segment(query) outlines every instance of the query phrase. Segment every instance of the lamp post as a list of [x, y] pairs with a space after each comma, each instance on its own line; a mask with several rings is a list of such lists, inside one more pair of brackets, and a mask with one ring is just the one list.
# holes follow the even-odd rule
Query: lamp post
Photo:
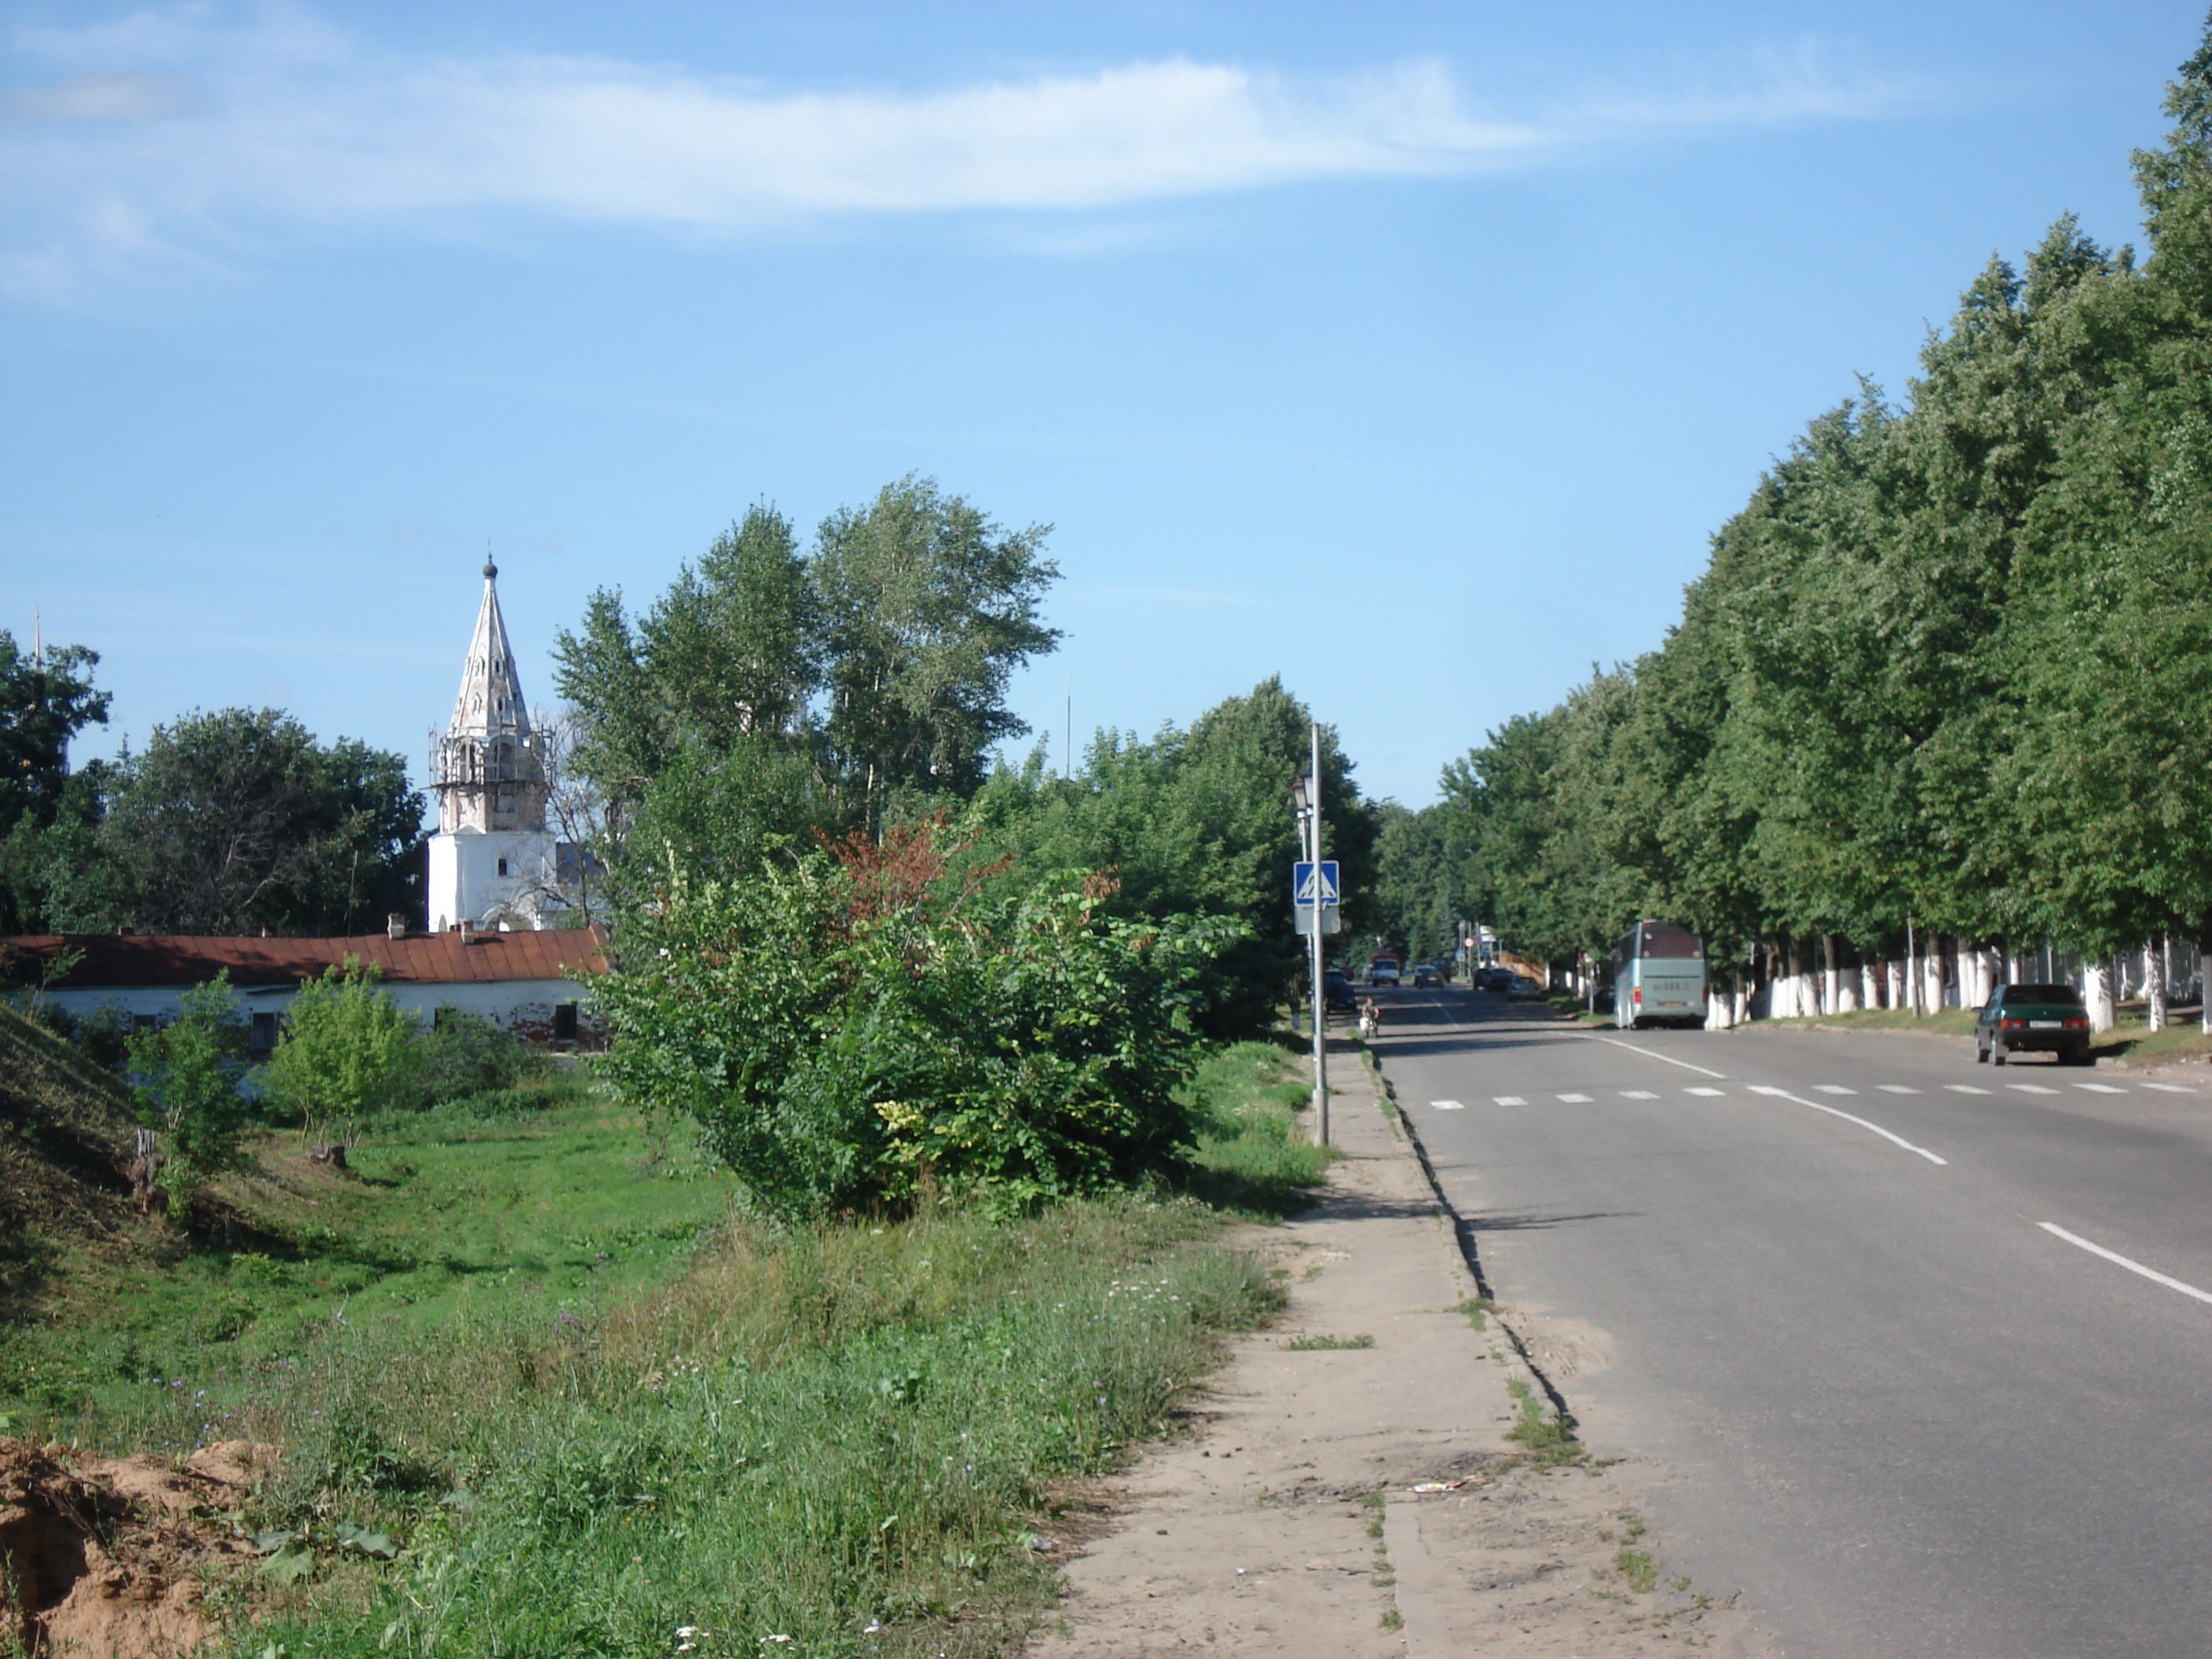
[[[1325, 1047], [1326, 1012], [1322, 927], [1323, 907], [1317, 890], [1315, 904], [1308, 910], [1312, 1020], [1313, 1101], [1317, 1145], [1328, 1146], [1330, 1135]], [[1311, 726], [1311, 750], [1309, 771], [1294, 781], [1292, 790], [1294, 811], [1305, 860], [1315, 866], [1317, 878], [1322, 854], [1319, 726], [1317, 722]]]

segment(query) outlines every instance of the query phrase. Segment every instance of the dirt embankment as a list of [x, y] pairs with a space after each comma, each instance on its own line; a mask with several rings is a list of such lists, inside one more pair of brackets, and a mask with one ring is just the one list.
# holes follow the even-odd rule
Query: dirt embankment
[[76, 1462], [66, 1449], [0, 1436], [0, 1630], [29, 1653], [72, 1653], [90, 1659], [148, 1659], [190, 1652], [214, 1632], [203, 1598], [210, 1574], [254, 1559], [254, 1552], [224, 1518], [275, 1459], [273, 1449], [236, 1441], [207, 1448], [175, 1469], [150, 1457]]

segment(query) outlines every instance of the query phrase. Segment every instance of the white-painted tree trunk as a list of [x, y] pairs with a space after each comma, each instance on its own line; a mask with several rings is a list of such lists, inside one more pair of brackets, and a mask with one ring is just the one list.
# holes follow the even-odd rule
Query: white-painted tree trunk
[[2162, 939], [2146, 947], [2144, 954], [2145, 985], [2148, 1027], [2152, 1031], [2163, 1030], [2166, 1023], [2166, 980], [2164, 943]]
[[1822, 1012], [1832, 1014], [1840, 1010], [1840, 986], [1838, 966], [1837, 942], [1834, 934], [1823, 934], [1821, 940], [1822, 961], [1820, 992]]
[[1847, 963], [1838, 970], [1836, 981], [1837, 988], [1835, 1007], [1838, 1013], [1856, 1012], [1863, 1006], [1860, 993], [1863, 970], [1855, 963]]
[[1881, 990], [1879, 960], [1863, 959], [1858, 970], [1860, 1006], [1873, 1009], [1881, 1006]]
[[2093, 1031], [2101, 1033], [2112, 1030], [2116, 1024], [2116, 1013], [2112, 992], [2114, 975], [2110, 965], [2102, 962], [2083, 964], [2083, 996], [2088, 1012]]

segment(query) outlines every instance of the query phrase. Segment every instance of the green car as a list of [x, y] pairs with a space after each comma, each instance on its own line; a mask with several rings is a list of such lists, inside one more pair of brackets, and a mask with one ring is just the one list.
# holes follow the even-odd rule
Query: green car
[[2060, 1063], [2082, 1065], [2090, 1061], [2090, 1023], [2080, 994], [2068, 985], [2012, 984], [2000, 987], [1976, 1017], [1975, 1055], [1977, 1062], [2006, 1063], [2008, 1054], [2017, 1051], [2047, 1051], [2055, 1053]]

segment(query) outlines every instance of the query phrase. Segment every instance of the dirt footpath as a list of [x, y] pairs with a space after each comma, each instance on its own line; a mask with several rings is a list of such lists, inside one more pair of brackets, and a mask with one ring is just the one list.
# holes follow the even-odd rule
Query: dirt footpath
[[1194, 1652], [1341, 1659], [1481, 1653], [1599, 1659], [1698, 1650], [1751, 1659], [1778, 1653], [1740, 1606], [1715, 1604], [1665, 1570], [1663, 1541], [1647, 1528], [1616, 1474], [1567, 1450], [1555, 1461], [1508, 1437], [1530, 1412], [1549, 1419], [1541, 1385], [1495, 1318], [1470, 1319], [1474, 1284], [1400, 1123], [1352, 1054], [1338, 1053], [1332, 1066], [1335, 1139], [1346, 1153], [1322, 1204], [1293, 1223], [1252, 1231], [1245, 1240], [1286, 1284], [1290, 1309], [1279, 1327], [1245, 1340], [1190, 1417], [1191, 1435], [1149, 1451], [1122, 1477], [1092, 1493], [1097, 1513], [1069, 1515], [1058, 1544], [1091, 1534], [1068, 1561], [1060, 1618], [1030, 1644], [1031, 1659], [1112, 1659]]

